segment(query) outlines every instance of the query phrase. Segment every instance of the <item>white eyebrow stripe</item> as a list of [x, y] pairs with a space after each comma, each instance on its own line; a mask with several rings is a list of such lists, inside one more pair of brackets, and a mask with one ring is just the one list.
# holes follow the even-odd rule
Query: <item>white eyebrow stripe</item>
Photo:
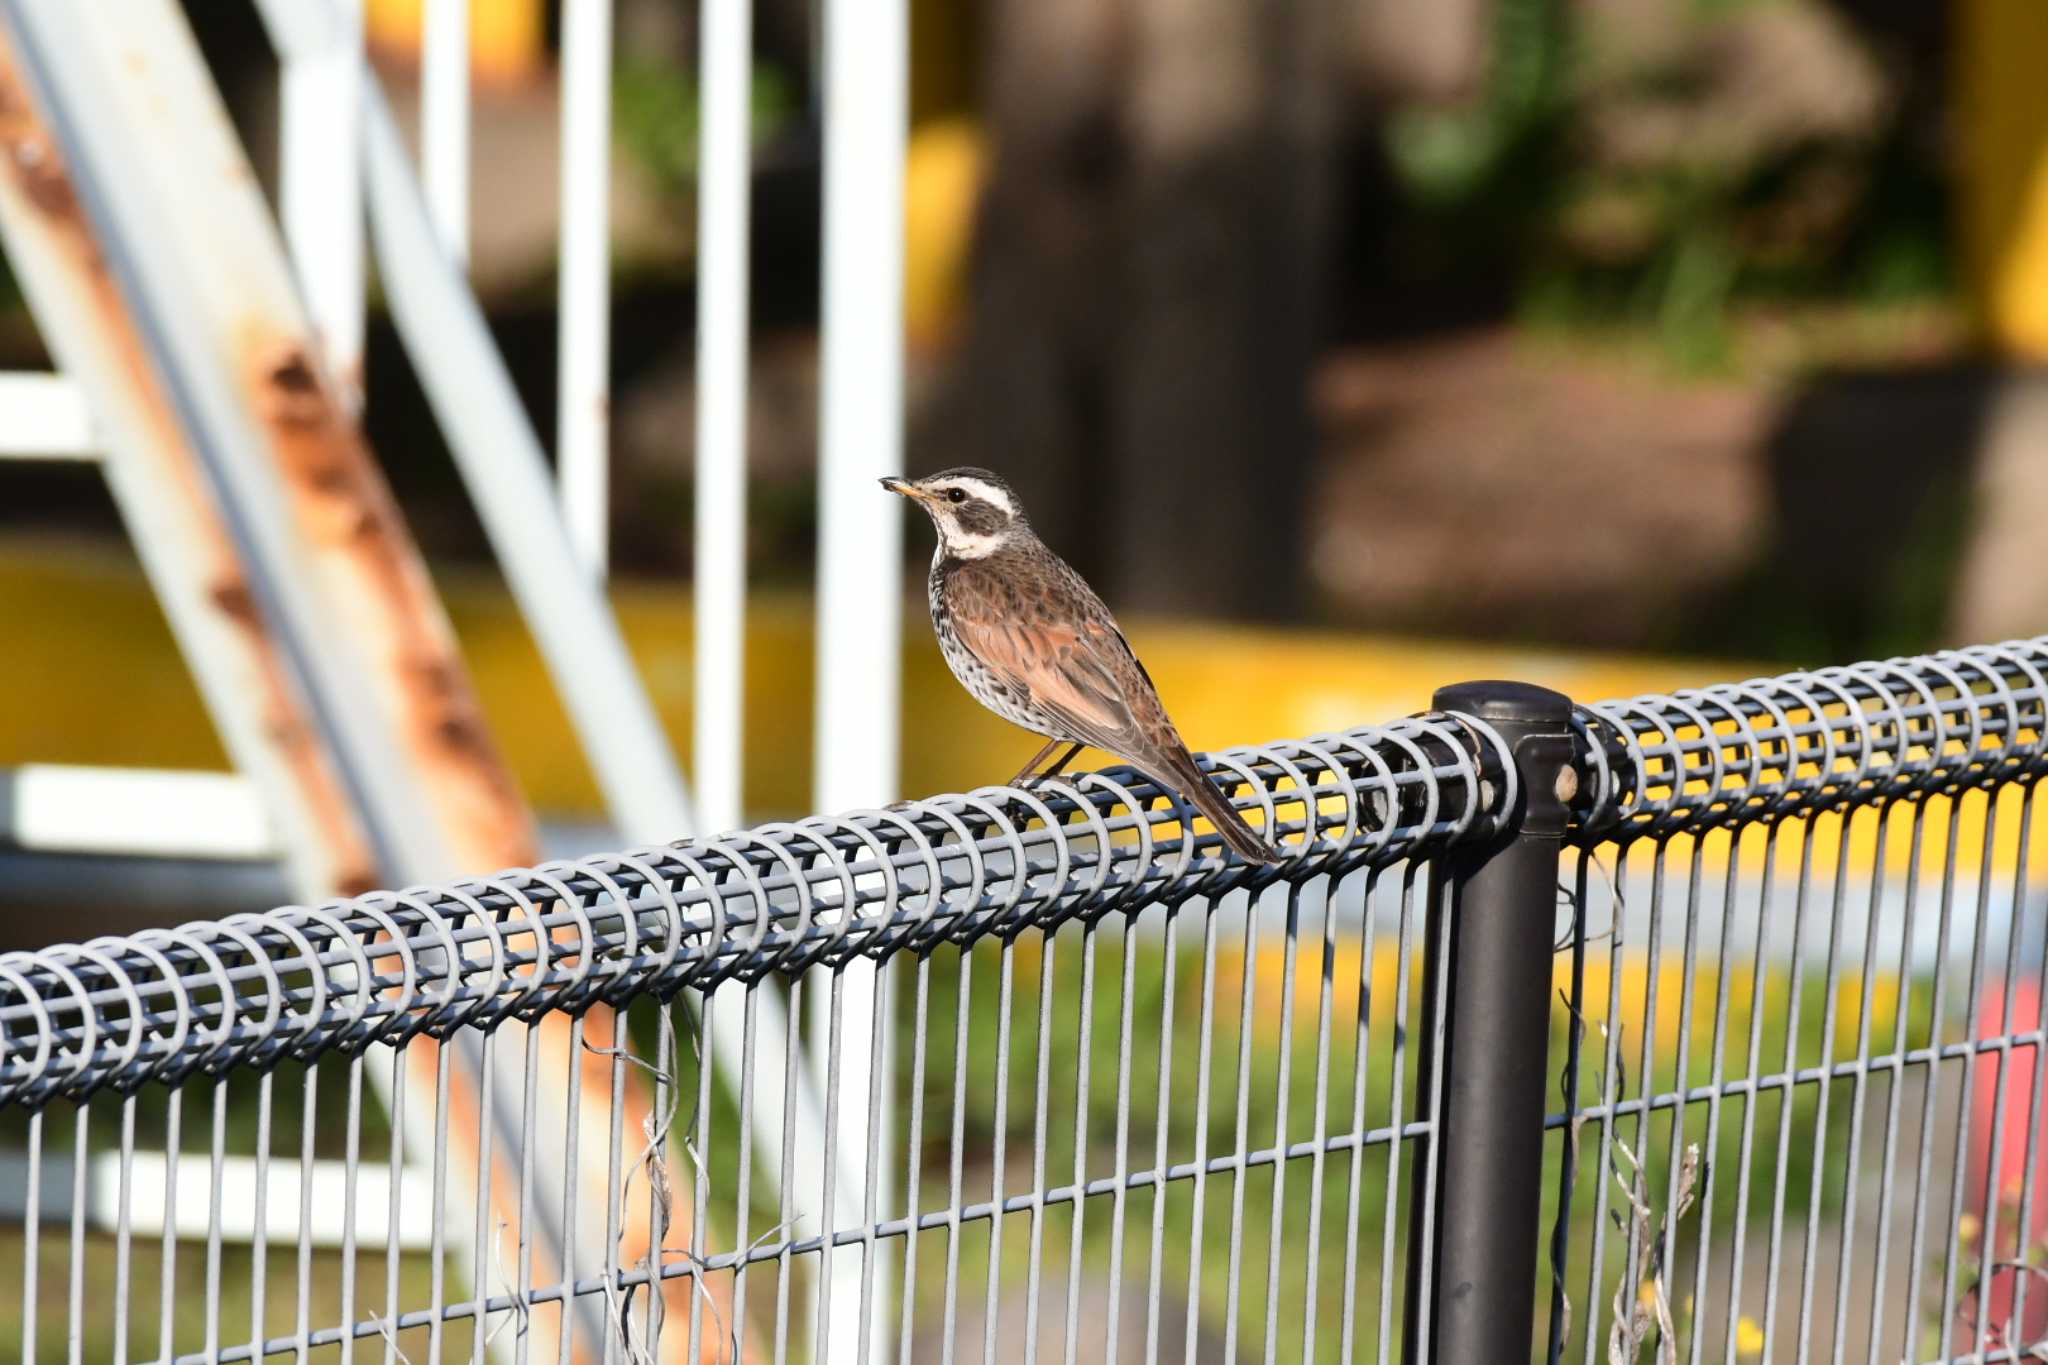
[[1002, 509], [1006, 515], [1015, 516], [1017, 509], [1013, 500], [1006, 490], [980, 479], [968, 476], [956, 476], [937, 486], [946, 489], [957, 488]]

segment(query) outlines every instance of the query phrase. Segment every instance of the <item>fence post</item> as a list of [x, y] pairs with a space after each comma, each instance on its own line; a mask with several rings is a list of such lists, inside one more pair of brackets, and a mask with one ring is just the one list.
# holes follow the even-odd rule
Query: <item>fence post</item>
[[[1559, 862], [1569, 800], [1575, 791], [1568, 697], [1515, 681], [1461, 683], [1437, 691], [1433, 706], [1481, 720], [1505, 739], [1513, 756], [1516, 795], [1505, 832], [1496, 841], [1457, 851], [1438, 867], [1431, 910], [1452, 916], [1447, 940], [1435, 920], [1426, 938], [1424, 998], [1433, 1008], [1439, 981], [1445, 992], [1440, 1125], [1427, 1142], [1437, 1143], [1433, 1245], [1423, 1245], [1428, 1148], [1415, 1144], [1405, 1352], [1409, 1365], [1500, 1365], [1531, 1360], [1537, 1268], [1552, 959]], [[1421, 1050], [1422, 1108], [1427, 1113], [1434, 1065], [1434, 1027], [1424, 1027]], [[1480, 745], [1491, 783], [1504, 783], [1497, 754]]]

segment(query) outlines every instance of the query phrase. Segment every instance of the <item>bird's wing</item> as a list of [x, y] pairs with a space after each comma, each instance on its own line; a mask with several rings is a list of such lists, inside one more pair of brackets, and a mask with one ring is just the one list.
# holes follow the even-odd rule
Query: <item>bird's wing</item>
[[[952, 586], [958, 605], [951, 622], [962, 643], [1004, 683], [1026, 695], [1092, 746], [1139, 762], [1151, 757], [1163, 740], [1178, 745], [1148, 676], [1107, 614], [1057, 615], [1016, 599], [1000, 585], [964, 576]], [[985, 605], [971, 598], [985, 594], [1001, 598]]]
[[1181, 741], [1148, 674], [1106, 609], [1069, 569], [1061, 593], [1032, 593], [992, 572], [960, 572], [947, 584], [954, 606], [950, 621], [958, 638], [1005, 685], [1024, 694], [1065, 728], [1068, 736], [1125, 759], [1165, 789], [1179, 791], [1209, 819], [1227, 844], [1250, 862], [1271, 863], [1280, 855], [1240, 817], [1203, 773]]

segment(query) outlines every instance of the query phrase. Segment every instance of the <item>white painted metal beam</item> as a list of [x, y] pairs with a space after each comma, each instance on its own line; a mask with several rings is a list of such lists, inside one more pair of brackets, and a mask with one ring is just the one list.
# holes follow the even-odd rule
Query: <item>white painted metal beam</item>
[[608, 605], [574, 552], [550, 484], [545, 454], [497, 349], [478, 301], [436, 245], [424, 200], [389, 108], [373, 88], [366, 113], [366, 149], [372, 245], [394, 318], [511, 590], [547, 664], [612, 815], [629, 841], [653, 843], [684, 837], [696, 827], [681, 773]]
[[281, 61], [280, 219], [305, 305], [337, 385], [356, 409], [363, 399], [366, 275], [360, 158], [363, 63], [362, 0], [334, 0], [330, 6], [302, 7], [308, 38]]
[[283, 640], [314, 711], [334, 738], [332, 753], [378, 851], [379, 866], [419, 880], [464, 869], [397, 733], [347, 630], [338, 628], [324, 573], [336, 558], [302, 531], [296, 487], [275, 446], [277, 404], [295, 400], [324, 413], [317, 375], [291, 379], [304, 393], [271, 382], [277, 368], [305, 370], [308, 323], [279, 235], [181, 11], [158, 0], [115, 0], [83, 7], [54, 0], [4, 0], [18, 52], [45, 100], [85, 213], [117, 286], [243, 561], [250, 565], [250, 606]]
[[[0, 221], [8, 257], [58, 366], [83, 397], [104, 456], [105, 474], [142, 564], [236, 768], [259, 783], [290, 856], [292, 879], [309, 896], [372, 878], [377, 862], [333, 750], [342, 720], [314, 706], [302, 687], [291, 636], [261, 589], [257, 551], [224, 506], [212, 477], [218, 451], [203, 450], [187, 429], [196, 408], [152, 358], [167, 339], [108, 286], [132, 287], [134, 265], [118, 244], [109, 245], [94, 221], [103, 196], [75, 177], [76, 144], [51, 119], [22, 64], [23, 25], [79, 18], [76, 7], [3, 5], [9, 41], [0, 47], [0, 74], [22, 113], [6, 129], [8, 163], [35, 175], [0, 177]], [[128, 146], [118, 156], [126, 186], [168, 172], [162, 158]], [[166, 204], [144, 208], [150, 245], [161, 254], [176, 251]], [[176, 167], [186, 186], [217, 168], [209, 162]], [[88, 54], [67, 36], [52, 45], [75, 60]], [[94, 113], [105, 115], [115, 100], [88, 95]]]
[[[898, 780], [903, 529], [900, 500], [883, 494], [876, 480], [901, 471], [903, 454], [903, 191], [908, 122], [908, 0], [825, 0], [823, 59], [825, 153], [822, 375], [815, 806], [823, 812], [882, 806], [895, 798]], [[891, 1111], [892, 1075], [870, 1073], [868, 1040], [879, 1023], [880, 985], [873, 962], [861, 957], [844, 968], [840, 1055], [829, 1060], [823, 1027], [810, 1034], [814, 1067], [835, 1066], [839, 1098], [835, 1217], [841, 1226], [858, 1225], [873, 1171], [875, 1208], [891, 1207], [888, 1151], [868, 1152], [866, 1117], [872, 1099]], [[839, 1252], [824, 1327], [829, 1342], [853, 1341], [859, 1334], [860, 1252]], [[887, 1302], [886, 1256], [875, 1268], [878, 1297]]]
[[85, 397], [78, 385], [63, 375], [26, 372], [0, 373], [0, 458], [87, 461], [99, 459], [101, 447]]
[[700, 807], [707, 829], [724, 831], [743, 824], [743, 704], [746, 580], [746, 526], [751, 68], [751, 0], [706, 0], [700, 37], [701, 120], [698, 195], [694, 578], [696, 659], [694, 755]]
[[611, 96], [612, 92], [612, 0], [563, 0], [561, 96], [562, 110], [561, 232], [559, 280], [557, 474], [563, 513], [571, 543], [593, 578], [602, 582], [607, 572], [610, 429], [609, 397]]
[[254, 861], [281, 858], [284, 851], [258, 787], [247, 778], [227, 773], [30, 764], [0, 771], [0, 843], [35, 852]]
[[470, 0], [427, 0], [423, 16], [421, 94], [421, 159], [426, 195], [436, 234], [451, 262], [465, 267], [469, 255], [470, 189]]
[[907, 126], [908, 0], [830, 0], [825, 13], [825, 219], [819, 508], [816, 804], [824, 812], [894, 800], [898, 775], [903, 505], [877, 488], [878, 478], [903, 472], [903, 181]]
[[[726, 831], [744, 824], [744, 699], [749, 332], [752, 0], [704, 0], [699, 38], [700, 80], [693, 590], [695, 639], [694, 756], [700, 815], [709, 831]], [[714, 1038], [740, 1038], [744, 1027], [745, 992], [735, 981], [715, 989], [709, 1001]], [[761, 1112], [761, 1131], [779, 1133], [785, 1097], [778, 1077], [774, 1086], [757, 1086], [754, 1093], [768, 1099]], [[791, 1195], [795, 1206], [816, 1208], [816, 1168], [806, 1167]]]
[[[254, 1241], [259, 1169], [253, 1156], [223, 1157], [220, 1188], [215, 1191], [209, 1155], [179, 1155], [165, 1180], [165, 1154], [139, 1151], [133, 1155], [125, 1224], [120, 1196], [122, 1153], [112, 1150], [93, 1154], [86, 1163], [84, 1223], [89, 1227], [110, 1233], [123, 1226], [136, 1238], [161, 1235], [169, 1207], [178, 1238], [207, 1239], [216, 1202], [224, 1241], [243, 1245]], [[304, 1241], [314, 1248], [339, 1248], [351, 1220], [359, 1245], [383, 1245], [391, 1206], [388, 1168], [365, 1162], [355, 1172], [355, 1203], [346, 1202], [349, 1174], [344, 1161], [320, 1159], [310, 1166], [310, 1218]], [[262, 1179], [264, 1228], [272, 1246], [299, 1244], [302, 1174], [297, 1162], [273, 1157]], [[412, 1166], [401, 1173], [397, 1246], [406, 1251], [426, 1250], [432, 1245], [434, 1196], [431, 1169]], [[76, 1167], [71, 1156], [47, 1151], [40, 1162], [38, 1221], [67, 1223], [73, 1215]], [[0, 1151], [0, 1222], [19, 1223], [27, 1215], [31, 1166], [24, 1152]]]

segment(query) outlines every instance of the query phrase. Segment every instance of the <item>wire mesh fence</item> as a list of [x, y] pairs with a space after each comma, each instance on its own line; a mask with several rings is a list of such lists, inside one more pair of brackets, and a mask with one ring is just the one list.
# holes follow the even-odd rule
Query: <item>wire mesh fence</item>
[[2048, 1223], [2043, 1220], [2043, 1003], [2048, 941], [2032, 834], [2042, 746], [2044, 650], [2038, 640], [1583, 709], [1580, 719], [1604, 792], [1629, 793], [1589, 819], [1566, 868], [1568, 904], [1584, 908], [1558, 966], [1558, 1111], [1551, 1115], [1550, 1357], [1594, 1361], [1663, 1341], [1680, 1360], [1919, 1361], [2048, 1358]]
[[[1474, 1270], [1455, 1193], [1479, 1177], [1459, 1084], [1495, 1065], [1540, 1072], [1547, 1100], [1507, 1145], [1541, 1177], [1517, 1190], [1541, 1238], [1503, 1237], [1530, 1351], [1559, 1361], [2024, 1359], [2048, 1349], [2048, 1260], [2042, 1253], [2044, 910], [2030, 892], [2048, 641], [1574, 709], [1561, 773], [1479, 714], [1433, 716], [1215, 757], [1214, 774], [1291, 854], [1273, 870], [1238, 865], [1174, 801], [1125, 771], [951, 798], [0, 959], [0, 1184], [19, 1188], [18, 1220], [0, 1227], [0, 1326], [27, 1360], [880, 1360], [1416, 1360], [1458, 1358], [1457, 1304], [1500, 1304], [1513, 1287]], [[1471, 940], [1510, 918], [1465, 896], [1546, 790], [1574, 812], [1519, 895], [1545, 940], [1522, 966], [1548, 997], [1533, 1025], [1466, 1037]], [[849, 1015], [845, 980], [858, 963], [881, 963], [881, 1009]], [[857, 1061], [878, 1079], [856, 1109], [836, 1082]]]

